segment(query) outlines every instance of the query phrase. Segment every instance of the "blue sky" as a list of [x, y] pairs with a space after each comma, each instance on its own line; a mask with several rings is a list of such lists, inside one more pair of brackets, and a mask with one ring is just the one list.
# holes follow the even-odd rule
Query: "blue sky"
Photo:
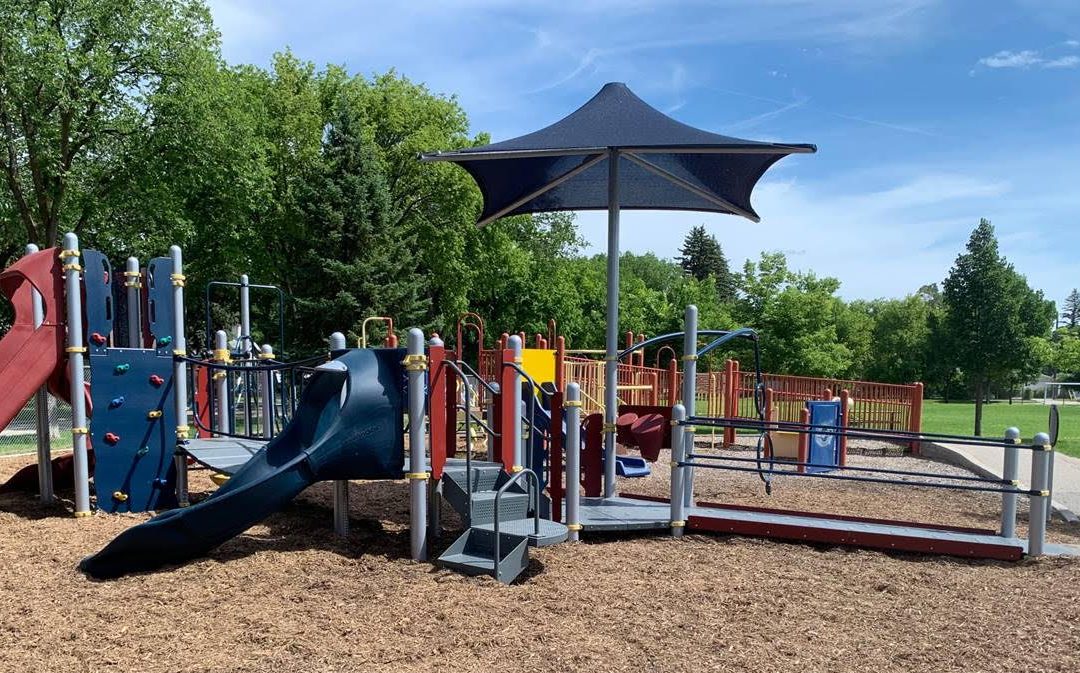
[[[581, 105], [607, 81], [624, 81], [647, 101], [682, 121], [717, 132], [755, 139], [817, 143], [819, 154], [787, 158], [770, 171], [755, 192], [754, 204], [763, 219], [759, 225], [731, 216], [689, 213], [625, 213], [622, 240], [624, 249], [673, 257], [689, 227], [703, 223], [717, 236], [735, 266], [765, 250], [784, 250], [793, 266], [839, 277], [845, 298], [903, 295], [942, 278], [981, 216], [994, 221], [1004, 253], [1030, 281], [1059, 303], [1080, 278], [1080, 0], [586, 0], [452, 0], [373, 3], [350, 0], [210, 0], [228, 61], [267, 64], [272, 54], [288, 45], [303, 59], [343, 64], [353, 72], [368, 74], [394, 69], [440, 93], [457, 95], [474, 127], [500, 141], [545, 126]], [[603, 250], [605, 219], [601, 213], [582, 213], [578, 222], [593, 251]]]

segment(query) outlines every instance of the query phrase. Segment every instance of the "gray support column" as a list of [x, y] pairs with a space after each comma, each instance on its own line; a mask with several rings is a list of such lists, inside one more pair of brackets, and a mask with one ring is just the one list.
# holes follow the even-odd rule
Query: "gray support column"
[[[682, 403], [687, 415], [694, 415], [696, 400], [698, 310], [695, 305], [688, 305], [684, 312], [683, 376], [682, 395]], [[683, 485], [684, 491], [683, 501], [686, 506], [691, 506], [693, 502], [694, 484], [694, 468], [687, 468], [684, 473]], [[694, 428], [689, 426], [685, 428], [685, 441], [689, 444], [685, 448], [687, 453], [692, 452], [694, 447]]]
[[684, 482], [684, 476], [690, 468], [679, 465], [686, 460], [687, 451], [686, 446], [687, 441], [692, 441], [692, 436], [679, 422], [686, 419], [686, 408], [681, 404], [676, 404], [672, 410], [672, 418], [671, 439], [672, 443], [670, 472], [670, 524], [672, 537], [679, 537], [683, 535], [685, 524], [685, 511], [683, 494], [685, 489]]
[[248, 359], [252, 354], [251, 325], [250, 296], [249, 277], [244, 273], [240, 278], [240, 309], [241, 331], [241, 340], [239, 350], [243, 357]]
[[186, 363], [182, 358], [186, 356], [186, 344], [184, 314], [184, 291], [185, 281], [182, 252], [179, 246], [174, 245], [169, 248], [173, 268], [171, 278], [173, 289], [174, 317], [173, 322], [174, 333], [172, 342], [174, 359], [173, 386], [176, 421], [176, 439], [177, 445], [174, 457], [176, 472], [175, 490], [178, 506], [185, 507], [189, 504], [188, 497], [188, 477], [186, 456], [181, 449], [181, 443], [188, 439], [187, 413], [188, 407], [188, 397], [186, 371]]
[[[54, 492], [51, 461], [51, 448], [49, 414], [49, 396], [47, 387], [43, 385], [34, 395], [36, 418], [37, 461], [39, 489], [39, 496], [42, 503], [51, 504], [54, 499]], [[35, 288], [32, 292], [32, 302], [33, 322], [35, 329], [39, 328], [44, 320], [44, 307], [41, 295]], [[36, 244], [28, 244], [24, 252], [29, 255], [40, 251]]]
[[89, 471], [88, 467], [87, 440], [88, 433], [84, 387], [84, 355], [86, 351], [82, 316], [80, 255], [78, 238], [73, 232], [64, 235], [62, 253], [64, 265], [67, 322], [68, 326], [67, 350], [70, 379], [70, 394], [72, 411], [73, 461], [75, 492], [75, 517], [90, 517]]
[[581, 453], [580, 434], [580, 421], [581, 405], [580, 388], [577, 383], [571, 382], [566, 385], [564, 407], [566, 429], [565, 462], [565, 520], [569, 533], [569, 541], [574, 542], [579, 540], [581, 527], [580, 518], [580, 457]]
[[604, 425], [604, 478], [603, 493], [605, 497], [613, 497], [616, 492], [616, 435], [617, 399], [619, 316], [619, 258], [620, 248], [619, 235], [620, 213], [619, 190], [619, 168], [620, 156], [618, 150], [610, 149], [608, 155], [608, 216], [607, 279], [607, 314], [605, 356]]
[[128, 345], [132, 348], [142, 348], [142, 330], [140, 290], [142, 286], [139, 260], [135, 257], [129, 257], [126, 262], [125, 275], [126, 300], [127, 308], [127, 327]]
[[[523, 449], [522, 396], [521, 375], [515, 371], [513, 378], [514, 384], [511, 393], [515, 413], [512, 426], [512, 435], [514, 443], [513, 464], [510, 472], [515, 473], [523, 469], [523, 459], [524, 453]], [[513, 361], [520, 365], [522, 361], [522, 341], [519, 335], [513, 335], [508, 338], [508, 348], [513, 351]]]
[[[349, 493], [347, 480], [335, 480], [333, 486], [333, 523], [335, 535], [345, 538], [349, 536]], [[335, 332], [330, 335], [329, 342], [329, 348], [331, 352], [343, 350], [347, 347], [345, 336], [340, 332]]]
[[[224, 434], [233, 432], [230, 421], [230, 415], [231, 395], [229, 387], [229, 377], [227, 371], [223, 370], [214, 374], [214, 379], [217, 423], [216, 428]], [[214, 335], [214, 359], [220, 364], [228, 364], [231, 360], [228, 347], [228, 334], [223, 330], [217, 330]]]
[[[1019, 458], [1017, 445], [1020, 441], [1020, 430], [1015, 427], [1009, 427], [1005, 433], [1005, 441], [1003, 449], [1003, 458], [1002, 479], [1014, 487], [1018, 487], [1018, 466]], [[1016, 534], [1017, 502], [1019, 496], [1015, 493], [1002, 493], [1001, 536], [1005, 538], [1015, 538]]]
[[[268, 439], [274, 436], [273, 422], [273, 398], [274, 394], [272, 372], [268, 369], [264, 369], [259, 377], [260, 397], [260, 414], [262, 418], [262, 437]], [[275, 356], [272, 350], [272, 346], [264, 343], [260, 348], [259, 359], [268, 364]]]
[[1042, 555], [1044, 549], [1046, 526], [1046, 511], [1049, 507], [1049, 463], [1053, 456], [1053, 452], [1050, 443], [1049, 436], [1045, 433], [1038, 433], [1033, 440], [1034, 448], [1032, 452], [1031, 479], [1031, 489], [1028, 537], [1028, 555], [1034, 557]]
[[420, 561], [428, 560], [427, 483], [430, 477], [425, 453], [426, 442], [425, 431], [425, 394], [424, 381], [427, 370], [427, 359], [424, 353], [425, 347], [423, 333], [418, 328], [410, 328], [407, 335], [407, 356], [405, 362], [408, 377], [409, 419], [410, 471], [408, 475], [410, 496], [410, 543], [412, 559]]

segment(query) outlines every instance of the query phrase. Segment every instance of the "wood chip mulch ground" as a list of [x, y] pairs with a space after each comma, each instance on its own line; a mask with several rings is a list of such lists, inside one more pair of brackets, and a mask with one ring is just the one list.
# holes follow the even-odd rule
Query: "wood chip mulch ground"
[[[468, 578], [408, 559], [407, 499], [405, 482], [352, 483], [352, 536], [343, 542], [330, 531], [329, 485], [316, 485], [284, 511], [218, 549], [210, 558], [172, 569], [108, 582], [90, 581], [76, 570], [77, 561], [147, 515], [70, 517], [70, 492], [59, 506], [41, 507], [30, 496], [0, 495], [0, 671], [104, 672], [585, 671], [873, 671], [877, 673], [908, 671], [1080, 671], [1080, 561], [1050, 558], [1016, 563], [988, 562], [696, 535], [677, 540], [662, 536], [605, 537], [533, 551], [527, 576], [511, 587], [483, 578]], [[999, 496], [790, 478], [776, 481], [773, 496], [765, 496], [756, 475], [711, 472], [698, 476], [702, 499], [993, 528], [998, 521]], [[666, 454], [649, 479], [627, 482], [627, 490], [660, 495], [666, 490]], [[1049, 537], [1058, 542], [1080, 544], [1080, 531], [1055, 522]], [[0, 459], [0, 481], [30, 461], [29, 457]], [[194, 490], [213, 490], [205, 472], [195, 472]], [[439, 544], [449, 544], [455, 534], [448, 531]]]

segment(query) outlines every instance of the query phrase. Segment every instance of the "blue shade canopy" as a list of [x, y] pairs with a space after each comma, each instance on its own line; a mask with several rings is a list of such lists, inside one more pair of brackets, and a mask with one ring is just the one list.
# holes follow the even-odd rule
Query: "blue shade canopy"
[[[454, 161], [471, 174], [481, 190], [485, 204], [478, 223], [482, 224], [507, 215], [553, 211], [606, 209], [615, 204], [622, 209], [687, 210], [735, 214], [759, 221], [749, 199], [756, 183], [769, 167], [788, 154], [816, 152], [815, 145], [758, 142], [720, 135], [682, 124], [647, 104], [622, 83], [609, 83], [581, 108], [548, 127], [520, 137], [488, 145], [423, 155], [422, 161]], [[618, 156], [619, 204], [608, 203], [610, 157]]]

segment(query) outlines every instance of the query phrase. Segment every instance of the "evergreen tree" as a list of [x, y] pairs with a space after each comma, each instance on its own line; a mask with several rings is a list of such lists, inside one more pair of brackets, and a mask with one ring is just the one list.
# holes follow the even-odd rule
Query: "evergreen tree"
[[735, 295], [735, 283], [727, 260], [717, 239], [707, 233], [703, 224], [692, 228], [679, 251], [680, 255], [677, 260], [684, 272], [700, 281], [713, 277], [721, 300], [727, 302], [733, 300]]
[[992, 224], [983, 218], [970, 237], [965, 252], [959, 255], [943, 285], [943, 297], [946, 310], [941, 337], [948, 343], [947, 351], [963, 374], [975, 397], [974, 432], [981, 435], [983, 404], [994, 383], [1005, 384], [1030, 371], [1035, 363], [1034, 349], [1036, 338], [1048, 336], [1055, 311], [1039, 292], [1033, 291], [1000, 253]]
[[1067, 297], [1064, 303], [1064, 309], [1060, 317], [1066, 321], [1068, 327], [1075, 328], [1080, 322], [1080, 291], [1074, 288]]
[[363, 317], [371, 315], [390, 315], [406, 326], [420, 320], [429, 302], [422, 297], [422, 278], [416, 274], [415, 239], [392, 226], [399, 216], [392, 203], [388, 185], [371, 143], [364, 134], [360, 110], [343, 99], [327, 130], [320, 167], [304, 178], [300, 188], [300, 201], [304, 222], [298, 234], [307, 244], [293, 249], [304, 250], [294, 272], [307, 281], [296, 285], [297, 324], [304, 326], [295, 337], [302, 347], [320, 345], [330, 331], [347, 332], [352, 340], [358, 335]]

